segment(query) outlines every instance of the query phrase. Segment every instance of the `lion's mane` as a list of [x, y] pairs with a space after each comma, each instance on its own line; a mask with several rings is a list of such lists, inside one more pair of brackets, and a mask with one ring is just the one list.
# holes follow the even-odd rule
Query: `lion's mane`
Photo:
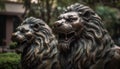
[[34, 39], [31, 43], [27, 44], [26, 45], [23, 51], [21, 59], [22, 67], [24, 69], [54, 69], [58, 68], [59, 69], [57, 57], [57, 52], [58, 52], [56, 47], [57, 41], [55, 38], [55, 37], [52, 32], [52, 31], [48, 25], [43, 21], [41, 19], [33, 18], [35, 17], [30, 17], [26, 19], [25, 19], [22, 24], [21, 26], [25, 24], [37, 24], [39, 25], [39, 29], [37, 30], [32, 29], [34, 28], [30, 28], [34, 31], [33, 36], [34, 34]]
[[77, 4], [74, 4], [70, 6], [68, 6], [66, 10], [65, 10], [63, 14], [69, 12], [74, 11], [79, 13], [80, 14], [80, 18], [84, 19], [83, 20], [82, 24], [83, 28], [80, 32], [76, 40], [72, 42], [72, 45], [70, 46], [70, 50], [66, 55], [62, 53], [60, 53], [60, 58], [62, 66], [65, 69], [105, 69], [110, 66], [106, 66], [113, 58], [113, 57], [115, 54], [115, 50], [113, 50], [111, 49], [115, 47], [115, 45], [113, 41], [107, 31], [104, 27], [101, 19], [92, 9], [87, 6], [81, 4], [75, 3]]

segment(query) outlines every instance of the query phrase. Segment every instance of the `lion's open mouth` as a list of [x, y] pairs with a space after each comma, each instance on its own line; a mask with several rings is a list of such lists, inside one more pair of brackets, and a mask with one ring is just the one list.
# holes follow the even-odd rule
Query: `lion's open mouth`
[[59, 33], [58, 36], [59, 42], [68, 42], [72, 40], [75, 34], [75, 32], [72, 32], [68, 33]]
[[27, 43], [27, 40], [23, 40], [22, 42], [17, 42], [21, 45], [25, 45], [23, 44]]

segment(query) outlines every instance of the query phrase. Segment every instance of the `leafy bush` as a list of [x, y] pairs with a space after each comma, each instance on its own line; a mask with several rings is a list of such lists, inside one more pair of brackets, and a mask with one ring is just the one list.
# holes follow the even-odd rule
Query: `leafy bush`
[[1, 53], [0, 56], [0, 69], [21, 69], [20, 66], [20, 55], [19, 55], [15, 53]]
[[15, 49], [17, 45], [17, 42], [11, 42], [10, 45], [10, 49]]

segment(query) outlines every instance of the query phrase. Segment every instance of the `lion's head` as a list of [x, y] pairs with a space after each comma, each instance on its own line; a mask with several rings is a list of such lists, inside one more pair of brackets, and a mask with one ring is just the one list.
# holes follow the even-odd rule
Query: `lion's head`
[[[55, 31], [58, 35], [59, 45], [61, 45], [60, 48], [63, 47], [64, 49], [62, 50], [66, 50], [69, 49], [70, 43], [75, 40], [78, 39], [79, 39], [84, 36], [87, 35], [91, 35], [89, 34], [84, 33], [86, 32], [88, 33], [89, 31], [87, 30], [89, 30], [93, 31], [89, 33], [94, 34], [91, 36], [95, 36], [94, 35], [99, 37], [100, 35], [100, 38], [102, 34], [100, 33], [102, 33], [100, 29], [99, 31], [98, 25], [94, 24], [96, 23], [91, 23], [92, 20], [96, 21], [94, 20], [100, 21], [100, 17], [90, 8], [87, 6], [85, 6], [81, 4], [76, 3], [76, 4], [66, 7], [68, 8], [62, 13], [64, 14], [61, 14], [58, 18], [58, 19], [54, 24]], [[92, 24], [94, 25], [91, 25]], [[93, 26], [95, 27], [92, 27]]]
[[[30, 18], [25, 19], [21, 25], [17, 27], [16, 31], [18, 32], [13, 33], [12, 36], [12, 40], [17, 42], [18, 44], [18, 48], [20, 44], [20, 48], [22, 46], [24, 46], [25, 48], [26, 44], [31, 44], [36, 42], [34, 41], [40, 37], [43, 37], [45, 42], [44, 43], [46, 44], [50, 42], [50, 38], [51, 40], [53, 38], [52, 31], [49, 27], [43, 20], [37, 19], [33, 17], [28, 17]], [[45, 35], [46, 32], [47, 35]], [[50, 36], [52, 37], [47, 37]]]
[[[108, 60], [102, 58], [110, 58], [114, 55], [108, 50], [115, 45], [114, 44], [111, 38], [108, 33], [104, 27], [100, 17], [89, 7], [82, 4], [76, 3], [75, 4], [68, 6], [64, 12], [59, 16], [57, 21], [54, 24], [54, 28], [56, 35], [57, 33], [58, 43], [58, 48], [61, 53], [64, 57], [64, 58], [60, 60], [63, 61], [65, 59], [65, 62], [62, 62], [60, 63], [67, 66], [66, 68], [71, 67], [73, 67], [73, 69], [93, 69], [92, 67], [90, 68], [90, 66], [92, 66], [98, 62], [99, 62], [99, 59], [104, 60], [105, 60], [106, 63]], [[105, 56], [108, 55], [110, 56]], [[69, 59], [66, 59], [67, 58]], [[104, 65], [104, 62], [103, 63]], [[67, 64], [69, 65], [66, 65]]]
[[22, 47], [23, 49], [21, 61], [22, 63], [22, 68], [25, 69], [50, 69], [55, 68], [57, 68], [55, 67], [60, 68], [56, 66], [58, 62], [57, 61], [57, 49], [56, 44], [57, 46], [57, 40], [56, 40], [54, 35], [53, 34], [51, 29], [45, 22], [40, 19], [34, 18], [35, 17], [30, 17], [26, 19], [25, 19], [21, 25], [17, 27], [17, 32], [13, 33], [13, 37], [12, 38], [14, 42], [15, 40], [18, 44], [18, 47]]
[[[21, 25], [17, 27], [16, 31], [18, 32], [13, 33], [12, 40], [17, 42], [19, 48], [20, 45], [20, 47], [23, 46], [25, 47], [27, 44], [40, 43], [38, 42], [39, 40], [43, 43], [41, 44], [45, 44], [49, 43], [52, 38], [54, 38], [54, 34], [53, 36], [52, 31], [50, 28], [43, 20], [34, 18], [35, 17], [30, 17], [26, 19], [25, 19]], [[39, 39], [39, 37], [42, 37], [42, 39]], [[35, 40], [38, 39], [38, 41]], [[51, 37], [48, 37], [49, 36]]]

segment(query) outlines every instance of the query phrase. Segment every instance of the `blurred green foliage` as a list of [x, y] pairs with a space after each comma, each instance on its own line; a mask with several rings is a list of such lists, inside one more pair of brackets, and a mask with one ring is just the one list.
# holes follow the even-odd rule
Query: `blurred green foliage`
[[119, 29], [120, 25], [120, 11], [118, 9], [107, 6], [99, 5], [95, 7], [96, 14], [97, 12], [98, 14], [101, 18], [102, 18], [105, 25], [105, 26], [111, 35], [111, 36], [115, 36], [116, 34], [120, 34], [120, 27]]
[[10, 45], [10, 49], [15, 49], [17, 45], [17, 42], [11, 42]]
[[0, 53], [0, 69], [21, 69], [20, 66], [21, 68], [20, 63], [20, 55], [19, 55], [15, 53]]

